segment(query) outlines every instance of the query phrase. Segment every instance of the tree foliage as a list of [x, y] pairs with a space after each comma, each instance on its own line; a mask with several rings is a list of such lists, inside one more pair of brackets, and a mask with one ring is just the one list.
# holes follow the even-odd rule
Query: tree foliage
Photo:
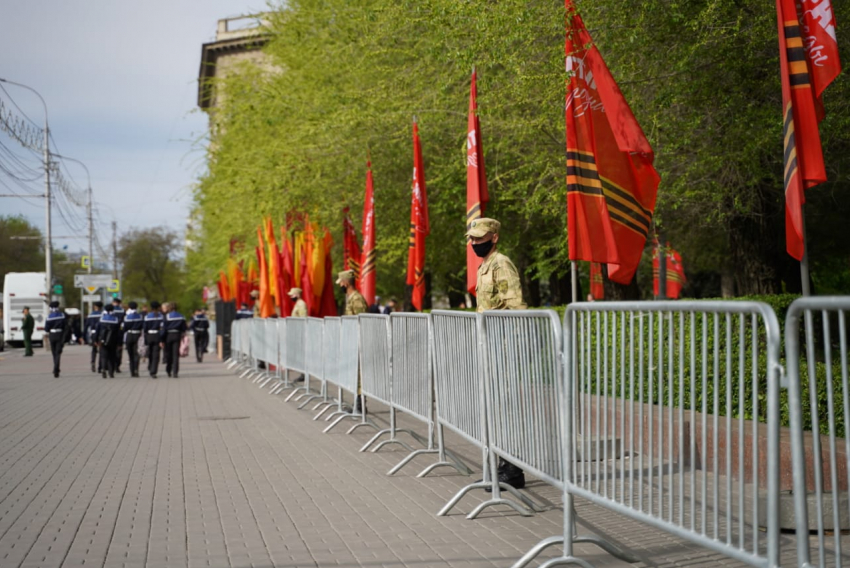
[[[211, 282], [229, 254], [231, 238], [246, 241], [245, 256], [253, 254], [254, 230], [262, 215], [270, 215], [279, 226], [289, 210], [305, 211], [336, 234], [338, 266], [340, 258], [342, 207], [351, 206], [355, 222], [362, 205], [366, 160], [370, 155], [375, 176], [379, 294], [400, 294], [406, 265], [412, 165], [411, 122], [416, 115], [421, 133], [432, 226], [426, 265], [434, 288], [448, 292], [464, 288], [465, 144], [469, 78], [474, 65], [479, 75], [479, 107], [491, 203], [486, 212], [504, 223], [501, 244], [521, 270], [529, 303], [540, 304], [548, 288], [551, 301], [561, 301], [568, 268], [565, 219], [564, 96], [564, 5], [559, 0], [468, 0], [291, 0], [272, 11], [266, 52], [275, 71], [248, 64], [215, 85], [223, 95], [212, 117], [208, 169], [194, 192], [200, 249], [189, 257], [192, 280]], [[579, 3], [586, 23], [654, 147], [662, 180], [656, 221], [683, 256], [690, 273], [719, 273], [733, 277], [739, 293], [775, 292], [799, 282], [795, 264], [784, 253], [781, 115], [775, 12], [769, 0], [683, 2], [664, 0], [600, 0]], [[850, 156], [850, 88], [844, 75], [828, 90], [822, 129], [831, 182], [811, 192], [808, 214], [815, 271], [838, 258], [847, 272], [850, 244], [834, 232], [848, 213], [846, 162]], [[638, 276], [644, 290], [650, 290], [651, 267], [646, 259]], [[850, 54], [850, 27], [839, 26], [839, 45]], [[838, 22], [850, 22], [850, 4], [834, 5]]]
[[125, 300], [158, 301], [181, 301], [184, 297], [184, 282], [185, 278], [179, 254], [182, 248], [182, 241], [177, 234], [163, 227], [149, 229], [132, 229], [120, 238], [118, 253], [118, 259], [122, 268], [122, 293]]

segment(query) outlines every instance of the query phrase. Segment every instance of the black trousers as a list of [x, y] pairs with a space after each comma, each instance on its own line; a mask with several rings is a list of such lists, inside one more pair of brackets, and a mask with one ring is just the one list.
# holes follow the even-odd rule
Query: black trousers
[[181, 338], [179, 333], [174, 333], [167, 336], [164, 347], [165, 354], [166, 372], [175, 377], [178, 376], [179, 370], [179, 351]]
[[116, 345], [109, 345], [102, 343], [100, 348], [101, 368], [102, 372], [108, 372], [109, 376], [113, 378], [117, 365], [116, 351], [119, 351], [120, 347]]
[[121, 367], [122, 360], [123, 346], [123, 342], [119, 342], [115, 347], [115, 366], [116, 370]]
[[125, 343], [127, 351], [131, 375], [138, 373], [139, 367], [139, 360], [138, 345], [139, 337], [138, 335], [129, 334]]
[[157, 374], [160, 360], [160, 353], [161, 349], [158, 341], [147, 345], [148, 370], [151, 375]]
[[64, 333], [51, 333], [49, 339], [53, 360], [53, 373], [57, 375], [60, 371], [60, 363], [64, 345]]
[[[98, 360], [99, 348], [95, 343], [91, 343], [91, 364], [99, 373], [102, 369], [102, 358], [99, 363]], [[97, 366], [95, 367], [95, 363]]]
[[194, 340], [195, 344], [196, 356], [198, 362], [203, 362], [203, 356], [207, 349], [209, 341], [209, 331], [194, 331]]

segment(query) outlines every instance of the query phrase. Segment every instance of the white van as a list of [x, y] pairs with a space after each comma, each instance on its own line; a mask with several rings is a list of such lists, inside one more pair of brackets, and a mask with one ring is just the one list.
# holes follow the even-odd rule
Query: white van
[[22, 310], [26, 306], [30, 307], [30, 312], [35, 321], [35, 327], [32, 337], [32, 342], [42, 342], [44, 333], [44, 324], [49, 311], [46, 284], [46, 273], [33, 273], [7, 273], [4, 278], [3, 295], [3, 327], [5, 331], [5, 341], [11, 344], [22, 345], [24, 340], [23, 333], [21, 329], [23, 316]]

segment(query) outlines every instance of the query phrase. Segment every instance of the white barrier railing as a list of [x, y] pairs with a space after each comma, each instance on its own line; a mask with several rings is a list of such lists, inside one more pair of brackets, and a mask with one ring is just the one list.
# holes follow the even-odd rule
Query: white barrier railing
[[335, 382], [338, 387], [338, 408], [325, 419], [332, 422], [322, 431], [327, 433], [345, 418], [366, 419], [354, 408], [346, 410], [343, 400], [343, 390], [351, 393], [355, 398], [358, 394], [360, 363], [359, 323], [357, 316], [343, 316], [340, 321], [340, 328], [339, 371]]

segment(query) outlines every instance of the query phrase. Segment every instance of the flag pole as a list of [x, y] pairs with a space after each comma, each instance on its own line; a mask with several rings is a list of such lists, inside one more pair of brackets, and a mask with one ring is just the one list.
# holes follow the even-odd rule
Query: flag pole
[[804, 209], [804, 205], [800, 206], [801, 213], [803, 245], [803, 255], [800, 261], [800, 267], [802, 290], [803, 297], [809, 297], [811, 294], [809, 272], [809, 263], [805, 218]]
[[571, 263], [571, 302], [577, 302], [577, 270], [576, 261], [572, 260]]

